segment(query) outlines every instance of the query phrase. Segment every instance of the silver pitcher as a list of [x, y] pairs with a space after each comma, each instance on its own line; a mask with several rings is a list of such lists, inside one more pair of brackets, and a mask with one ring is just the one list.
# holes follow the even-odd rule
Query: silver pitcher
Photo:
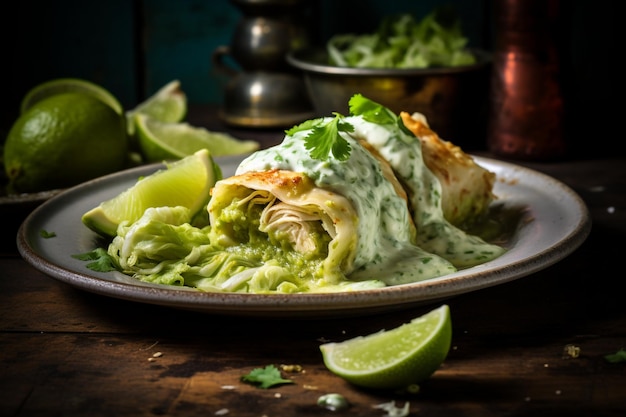
[[[231, 0], [232, 3], [242, 11], [243, 15], [236, 27], [230, 45], [217, 47], [212, 56], [212, 63], [218, 71], [228, 76], [228, 81], [225, 87], [220, 116], [223, 121], [231, 125], [246, 127], [290, 127], [314, 116], [313, 108], [301, 74], [292, 68], [286, 61], [286, 53], [308, 46], [310, 41], [303, 14], [307, 12], [308, 0]], [[229, 65], [229, 58], [235, 61], [236, 65]]]

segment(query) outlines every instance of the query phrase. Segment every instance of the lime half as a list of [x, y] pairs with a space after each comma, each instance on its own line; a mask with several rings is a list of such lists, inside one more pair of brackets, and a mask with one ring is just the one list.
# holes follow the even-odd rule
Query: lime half
[[123, 107], [114, 95], [102, 87], [94, 83], [85, 80], [73, 78], [61, 78], [45, 82], [36, 86], [29, 90], [21, 101], [20, 110], [21, 114], [25, 113], [30, 108], [37, 103], [51, 96], [63, 93], [83, 93], [88, 94], [102, 101], [114, 109], [117, 114], [123, 115]]
[[213, 157], [250, 153], [259, 148], [259, 143], [255, 141], [248, 141], [240, 140], [226, 133], [210, 131], [204, 128], [191, 126], [187, 123], [164, 123], [142, 114], [136, 114], [133, 120], [137, 133], [139, 148], [148, 162], [153, 162], [165, 160], [179, 159], [189, 155], [201, 149], [208, 149]]
[[133, 109], [126, 112], [129, 134], [133, 136], [135, 128], [133, 119], [136, 114], [143, 114], [149, 117], [162, 122], [180, 122], [185, 118], [187, 111], [187, 99], [186, 94], [182, 91], [180, 81], [174, 80], [164, 86]]
[[355, 338], [338, 343], [328, 343], [320, 346], [325, 365], [333, 373], [358, 386], [377, 389], [401, 389], [422, 382], [431, 376], [440, 366], [447, 356], [451, 342], [452, 331], [450, 311], [447, 305], [442, 306], [393, 329]]
[[170, 164], [165, 168], [141, 179], [131, 187], [87, 212], [82, 217], [82, 221], [88, 228], [105, 237], [112, 237], [116, 235], [117, 228], [120, 223], [126, 221], [132, 223], [139, 219], [147, 208], [169, 206], [183, 206], [188, 208], [193, 215], [204, 209], [210, 198], [210, 190], [221, 176], [220, 167], [214, 163], [209, 152], [205, 149]]

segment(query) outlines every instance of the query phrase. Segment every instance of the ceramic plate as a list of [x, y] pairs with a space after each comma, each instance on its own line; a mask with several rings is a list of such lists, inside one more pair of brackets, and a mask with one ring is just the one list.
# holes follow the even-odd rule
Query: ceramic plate
[[[548, 176], [520, 166], [485, 158], [475, 157], [477, 162], [498, 175], [494, 191], [499, 198], [497, 203], [500, 207], [520, 214], [515, 231], [506, 244], [508, 251], [496, 260], [448, 275], [416, 283], [362, 291], [326, 294], [297, 294], [271, 295], [208, 293], [191, 289], [144, 283], [118, 272], [98, 273], [87, 269], [84, 261], [74, 259], [72, 255], [88, 252], [98, 246], [106, 247], [107, 243], [81, 223], [82, 214], [134, 184], [139, 176], [148, 175], [163, 166], [153, 165], [136, 168], [99, 178], [69, 189], [45, 202], [31, 213], [21, 225], [17, 239], [18, 250], [24, 259], [34, 267], [54, 278], [78, 288], [102, 295], [139, 302], [217, 314], [275, 317], [314, 317], [369, 314], [436, 302], [457, 295], [508, 282], [528, 275], [552, 265], [568, 255], [581, 245], [589, 233], [591, 226], [587, 208], [579, 196], [564, 184]], [[233, 174], [241, 158], [219, 159], [225, 177]], [[56, 233], [56, 238], [46, 238], [41, 236], [41, 230]]]

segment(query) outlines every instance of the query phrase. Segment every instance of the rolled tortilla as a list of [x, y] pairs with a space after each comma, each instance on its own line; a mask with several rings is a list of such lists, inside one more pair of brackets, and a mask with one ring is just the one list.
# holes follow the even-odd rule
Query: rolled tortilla
[[[218, 244], [227, 247], [247, 243], [255, 231], [248, 228], [255, 227], [274, 244], [299, 253], [306, 259], [321, 258], [323, 263], [323, 271], [329, 281], [336, 283], [354, 270], [355, 246], [356, 248], [358, 216], [351, 203], [343, 196], [330, 190], [317, 187], [309, 177], [292, 171], [273, 169], [268, 171], [243, 173], [220, 181], [213, 191], [211, 203], [208, 207], [210, 219]], [[238, 210], [246, 213], [246, 216], [224, 216], [224, 210]], [[250, 219], [254, 214], [258, 212], [258, 218]]]
[[451, 142], [441, 139], [435, 131], [431, 130], [425, 117], [418, 113], [401, 112], [400, 116], [404, 124], [421, 141], [422, 153], [424, 162], [437, 178], [441, 184], [442, 196], [442, 208], [445, 219], [456, 226], [470, 225], [485, 216], [489, 206], [496, 198], [493, 192], [493, 188], [496, 177], [494, 173], [478, 165], [473, 158]]
[[[455, 268], [443, 258], [424, 251], [414, 244], [416, 231], [407, 203], [407, 196], [386, 161], [366, 143], [347, 135], [351, 148], [350, 158], [345, 162], [331, 158], [322, 162], [311, 158], [304, 146], [303, 136], [308, 132], [299, 132], [292, 136], [287, 136], [280, 145], [254, 153], [240, 164], [235, 176], [216, 182], [208, 208], [212, 230], [220, 244], [235, 250], [244, 250], [251, 235], [265, 234], [271, 243], [288, 251], [294, 251], [309, 259], [323, 257], [316, 273], [309, 273], [313, 279], [325, 279], [329, 286], [342, 281], [377, 280], [389, 285], [413, 282], [453, 272]], [[327, 251], [320, 250], [323, 242], [327, 242]], [[298, 265], [292, 265], [293, 272], [298, 274]]]

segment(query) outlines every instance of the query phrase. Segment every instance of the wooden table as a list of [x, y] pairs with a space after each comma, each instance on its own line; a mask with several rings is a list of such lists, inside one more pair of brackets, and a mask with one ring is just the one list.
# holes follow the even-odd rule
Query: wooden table
[[[604, 357], [626, 347], [626, 308], [623, 265], [626, 231], [626, 158], [593, 158], [554, 163], [523, 163], [563, 181], [581, 195], [590, 209], [594, 226], [587, 240], [571, 256], [544, 270], [515, 281], [446, 300], [453, 317], [453, 346], [443, 366], [413, 395], [361, 390], [348, 384], [325, 369], [319, 349], [321, 342], [342, 340], [394, 327], [434, 308], [439, 304], [371, 316], [333, 319], [264, 319], [211, 315], [125, 301], [84, 292], [50, 278], [28, 265], [10, 245], [3, 250], [0, 265], [0, 416], [155, 416], [160, 415], [197, 416], [385, 416], [375, 405], [394, 401], [400, 406], [409, 401], [412, 416], [434, 417], [441, 416], [626, 416], [626, 363], [609, 363]], [[301, 366], [301, 372], [282, 372], [296, 383], [264, 390], [241, 382], [241, 376], [269, 364]], [[352, 406], [342, 413], [325, 410], [316, 404], [321, 394], [341, 393]], [[262, 137], [265, 145], [277, 140], [276, 132], [248, 132], [248, 137]], [[568, 344], [581, 350], [577, 358], [564, 354]], [[13, 235], [5, 236], [12, 243]]]

